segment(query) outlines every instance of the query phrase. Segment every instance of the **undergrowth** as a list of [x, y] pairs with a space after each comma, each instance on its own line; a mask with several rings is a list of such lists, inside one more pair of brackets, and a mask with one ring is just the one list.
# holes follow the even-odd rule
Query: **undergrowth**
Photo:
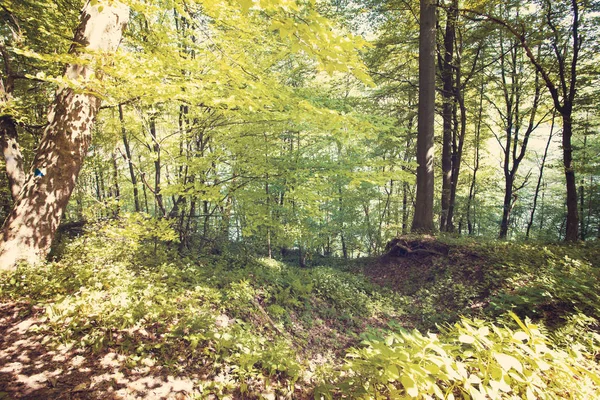
[[[149, 359], [181, 375], [198, 374], [193, 397], [234, 395], [243, 398], [262, 398], [268, 393], [289, 398], [517, 398], [600, 398], [597, 357], [600, 344], [597, 329], [598, 310], [596, 248], [497, 244], [444, 238], [455, 251], [447, 260], [438, 259], [432, 269], [432, 279], [405, 282], [407, 290], [382, 288], [348, 266], [325, 266], [303, 269], [270, 259], [258, 259], [245, 254], [181, 258], [174, 252], [175, 234], [161, 222], [136, 215], [92, 226], [84, 236], [61, 244], [59, 260], [36, 268], [25, 266], [0, 276], [0, 297], [45, 307], [36, 329], [48, 333], [49, 345], [66, 344], [97, 352], [116, 348], [127, 357], [127, 365], [133, 367]], [[474, 254], [473, 263], [456, 264]]]

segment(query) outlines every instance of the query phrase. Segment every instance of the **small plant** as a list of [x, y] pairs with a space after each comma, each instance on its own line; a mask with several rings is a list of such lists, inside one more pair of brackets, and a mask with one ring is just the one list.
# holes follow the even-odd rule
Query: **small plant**
[[363, 347], [350, 350], [343, 368], [344, 374], [336, 384], [343, 394], [358, 398], [400, 398], [447, 399], [451, 398], [494, 399], [506, 398], [549, 399], [564, 398], [587, 399], [600, 397], [600, 370], [588, 352], [561, 350], [551, 345], [549, 339], [539, 327], [529, 322], [522, 322], [515, 314], [511, 314], [516, 327], [500, 326], [482, 321], [463, 318], [460, 322], [443, 330], [439, 335], [403, 331], [391, 334], [382, 339], [370, 339], [363, 342]]

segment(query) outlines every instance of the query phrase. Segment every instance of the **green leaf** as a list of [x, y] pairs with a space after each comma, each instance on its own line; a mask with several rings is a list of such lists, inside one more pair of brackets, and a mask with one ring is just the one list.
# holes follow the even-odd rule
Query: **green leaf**
[[506, 354], [500, 353], [494, 353], [495, 358], [502, 368], [503, 370], [508, 372], [510, 369], [514, 369], [520, 373], [522, 373], [523, 369], [522, 365], [520, 361], [514, 357]]
[[414, 379], [409, 375], [406, 374], [401, 377], [401, 382], [405, 389], [408, 394], [412, 397], [417, 397], [419, 393], [419, 391], [416, 383]]
[[514, 333], [513, 338], [520, 341], [525, 341], [529, 339], [529, 335], [522, 331], [519, 331]]
[[459, 336], [459, 341], [463, 343], [470, 344], [474, 343], [475, 342], [475, 338], [472, 336], [463, 334]]

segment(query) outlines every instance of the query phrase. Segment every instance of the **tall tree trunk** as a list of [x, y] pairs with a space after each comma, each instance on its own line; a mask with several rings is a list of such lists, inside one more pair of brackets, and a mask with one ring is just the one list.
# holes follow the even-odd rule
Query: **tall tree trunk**
[[134, 169], [129, 142], [126, 131], [124, 120], [124, 116], [123, 111], [122, 104], [119, 104], [118, 108], [119, 110], [119, 117], [121, 128], [122, 137], [125, 150], [125, 154], [127, 158], [128, 167], [132, 184], [133, 189], [134, 205], [136, 213], [141, 211], [140, 206], [138, 190], [137, 182], [137, 178]]
[[506, 239], [508, 232], [510, 214], [513, 203], [513, 189], [514, 179], [513, 175], [509, 173], [509, 174], [505, 176], [505, 187], [503, 205], [503, 211], [500, 229], [499, 236], [500, 239]]
[[[477, 120], [475, 131], [475, 149], [473, 173], [471, 183], [469, 190], [469, 196], [467, 206], [467, 226], [469, 235], [474, 235], [475, 217], [475, 210], [472, 215], [471, 211], [472, 207], [474, 207], [476, 192], [476, 176], [479, 168], [480, 156], [480, 143], [481, 125], [483, 110], [483, 99], [485, 87], [484, 81], [482, 78], [480, 89], [480, 95]], [[484, 57], [481, 58], [482, 66], [484, 63]]]
[[[583, 242], [586, 238], [586, 230], [584, 209], [585, 191], [585, 179], [583, 173], [580, 179], [579, 192], [579, 207], [580, 229], [580, 237]], [[586, 166], [587, 162], [587, 133], [588, 135], [587, 128], [584, 134], [583, 153], [581, 157], [582, 165]]]
[[408, 208], [408, 189], [409, 183], [405, 181], [404, 183], [403, 181], [402, 208], [402, 233], [403, 235], [408, 233], [408, 219], [409, 215]]
[[433, 216], [434, 178], [433, 160], [434, 156], [434, 122], [435, 100], [435, 57], [436, 3], [431, 0], [420, 0], [420, 28], [419, 51], [419, 104], [418, 108], [417, 169], [417, 190], [415, 212], [411, 229], [413, 232], [430, 233], [434, 231]]
[[[144, 201], [145, 212], [147, 213], [151, 212], [149, 210], [149, 204], [148, 199], [147, 188], [145, 184], [142, 185]], [[140, 154], [138, 154], [138, 162], [140, 166], [142, 163], [142, 159]], [[142, 172], [142, 178], [144, 181], [144, 176]]]
[[271, 229], [270, 224], [272, 223], [271, 218], [270, 196], [269, 185], [269, 180], [268, 182], [269, 177], [268, 173], [266, 174], [265, 189], [266, 203], [268, 220], [267, 225], [267, 230], [266, 235], [267, 233], [266, 241], [268, 253], [268, 258], [272, 258], [271, 234]]
[[572, 133], [571, 104], [562, 112], [563, 124], [563, 133], [562, 137], [563, 157], [564, 169], [566, 181], [567, 197], [566, 195], [567, 215], [565, 241], [578, 241], [578, 224], [579, 226], [576, 181], [572, 160], [572, 143], [571, 145]]
[[[572, 163], [572, 110], [577, 90], [577, 78], [579, 55], [582, 45], [582, 38], [579, 31], [579, 26], [581, 21], [580, 8], [582, 4], [577, 0], [571, 0], [571, 13], [570, 24], [566, 31], [571, 38], [566, 41], [561, 40], [559, 30], [565, 18], [562, 12], [558, 12], [553, 8], [554, 2], [550, 1], [543, 2], [540, 11], [544, 14], [542, 19], [553, 34], [548, 36], [549, 43], [553, 50], [555, 56], [550, 65], [556, 65], [558, 69], [555, 80], [542, 64], [540, 54], [536, 58], [527, 39], [528, 37], [521, 28], [516, 28], [504, 20], [469, 9], [468, 12], [484, 16], [489, 20], [509, 30], [513, 36], [517, 38], [526, 55], [541, 76], [552, 98], [555, 108], [560, 114], [563, 120], [563, 133], [562, 137], [563, 157], [563, 163], [566, 181], [566, 195], [567, 215], [565, 241], [574, 241], [578, 240], [578, 227], [577, 192], [575, 174]], [[589, 11], [584, 7], [583, 12]]]
[[114, 206], [113, 215], [116, 219], [118, 216], [120, 209], [120, 190], [118, 176], [118, 166], [116, 153], [113, 151], [112, 155], [113, 177], [113, 197], [115, 202]]
[[156, 128], [156, 119], [153, 114], [150, 119], [150, 132], [153, 144], [152, 148], [155, 154], [155, 158], [154, 162], [155, 170], [154, 194], [157, 208], [160, 214], [155, 209], [155, 216], [166, 217], [166, 209], [164, 205], [163, 198], [161, 191], [161, 149], [160, 144], [157, 137]]
[[458, 16], [457, 1], [454, 0], [447, 11], [447, 15], [444, 39], [444, 49], [443, 62], [440, 63], [441, 69], [441, 77], [443, 85], [442, 94], [443, 104], [442, 108], [443, 126], [442, 161], [442, 183], [441, 204], [440, 231], [447, 231], [448, 219], [450, 204], [452, 181], [452, 147], [453, 129], [457, 128], [453, 125], [454, 91], [454, 74], [453, 57], [455, 38], [455, 23]]
[[[464, 146], [466, 135], [467, 113], [464, 97], [464, 93], [466, 82], [469, 78], [467, 78], [463, 84], [462, 79], [462, 36], [459, 34], [461, 44], [457, 46], [455, 68], [456, 75], [454, 92], [454, 96], [460, 112], [460, 118], [456, 117], [457, 108], [454, 109], [454, 115], [455, 125], [452, 150], [452, 173], [450, 199], [448, 210], [447, 223], [447, 231], [452, 233], [455, 229], [453, 220], [456, 207], [456, 196]], [[479, 49], [473, 64], [472, 71], [474, 71], [478, 61], [479, 55]], [[459, 230], [459, 235], [462, 228], [463, 216], [461, 216], [461, 226]]]
[[[49, 124], [44, 133], [35, 156], [31, 173], [27, 177], [22, 190], [12, 210], [3, 227], [3, 241], [0, 245], [0, 268], [7, 270], [14, 269], [20, 260], [38, 264], [47, 254], [77, 179], [91, 139], [91, 128], [100, 105], [100, 99], [86, 92], [78, 93], [74, 89], [64, 86], [58, 89], [48, 117]], [[128, 20], [129, 8], [117, 2], [88, 3], [82, 12], [81, 22], [76, 30], [71, 52], [76, 54], [81, 46], [93, 51], [115, 52], [121, 39], [123, 30]], [[67, 79], [76, 81], [92, 79], [94, 72], [88, 65], [68, 65], [65, 72]]]
[[[518, 191], [525, 187], [529, 174], [520, 186], [514, 186], [520, 165], [525, 155], [531, 134], [539, 124], [536, 119], [540, 97], [541, 86], [539, 72], [535, 72], [533, 103], [530, 109], [522, 111], [523, 102], [521, 93], [524, 89], [523, 80], [517, 44], [516, 42], [510, 51], [509, 66], [510, 79], [507, 78], [503, 67], [502, 75], [502, 83], [506, 108], [504, 118], [506, 136], [504, 146], [497, 136], [497, 139], [503, 149], [504, 157], [502, 163], [505, 179], [505, 190], [502, 219], [499, 234], [499, 239], [505, 239], [508, 234], [512, 209], [517, 199]], [[520, 136], [523, 125], [523, 120], [526, 116], [528, 120], [521, 139]], [[505, 62], [505, 57], [503, 53], [500, 60], [504, 68]], [[538, 57], [541, 51], [538, 47]], [[501, 41], [501, 49], [504, 43]]]
[[538, 180], [536, 187], [532, 206], [529, 221], [527, 225], [526, 233], [525, 238], [529, 240], [530, 231], [534, 221], [534, 216], [536, 209], [540, 190], [542, 183], [543, 177], [543, 173], [548, 152], [551, 142], [553, 135], [554, 127], [554, 123], [555, 119], [553, 114], [551, 127], [549, 137], [545, 147], [544, 153], [542, 159]]

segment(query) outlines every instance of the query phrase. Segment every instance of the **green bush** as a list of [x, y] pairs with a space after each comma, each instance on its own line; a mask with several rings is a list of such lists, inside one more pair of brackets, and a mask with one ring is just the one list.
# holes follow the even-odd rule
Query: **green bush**
[[[568, 398], [579, 399], [600, 398], [600, 380], [598, 364], [593, 360], [594, 353], [580, 349], [574, 350], [563, 350], [556, 347], [539, 327], [529, 322], [523, 322], [514, 314], [510, 314], [516, 323], [516, 327], [500, 326], [482, 321], [466, 319], [444, 330], [438, 335], [403, 331], [389, 335], [383, 339], [375, 338], [364, 340], [363, 347], [350, 350], [340, 380], [332, 383], [345, 395], [355, 398], [397, 398], [450, 399], [454, 398], [493, 399], [507, 398], [546, 399]], [[317, 389], [317, 395], [332, 398], [326, 393], [332, 388], [330, 384]]]

